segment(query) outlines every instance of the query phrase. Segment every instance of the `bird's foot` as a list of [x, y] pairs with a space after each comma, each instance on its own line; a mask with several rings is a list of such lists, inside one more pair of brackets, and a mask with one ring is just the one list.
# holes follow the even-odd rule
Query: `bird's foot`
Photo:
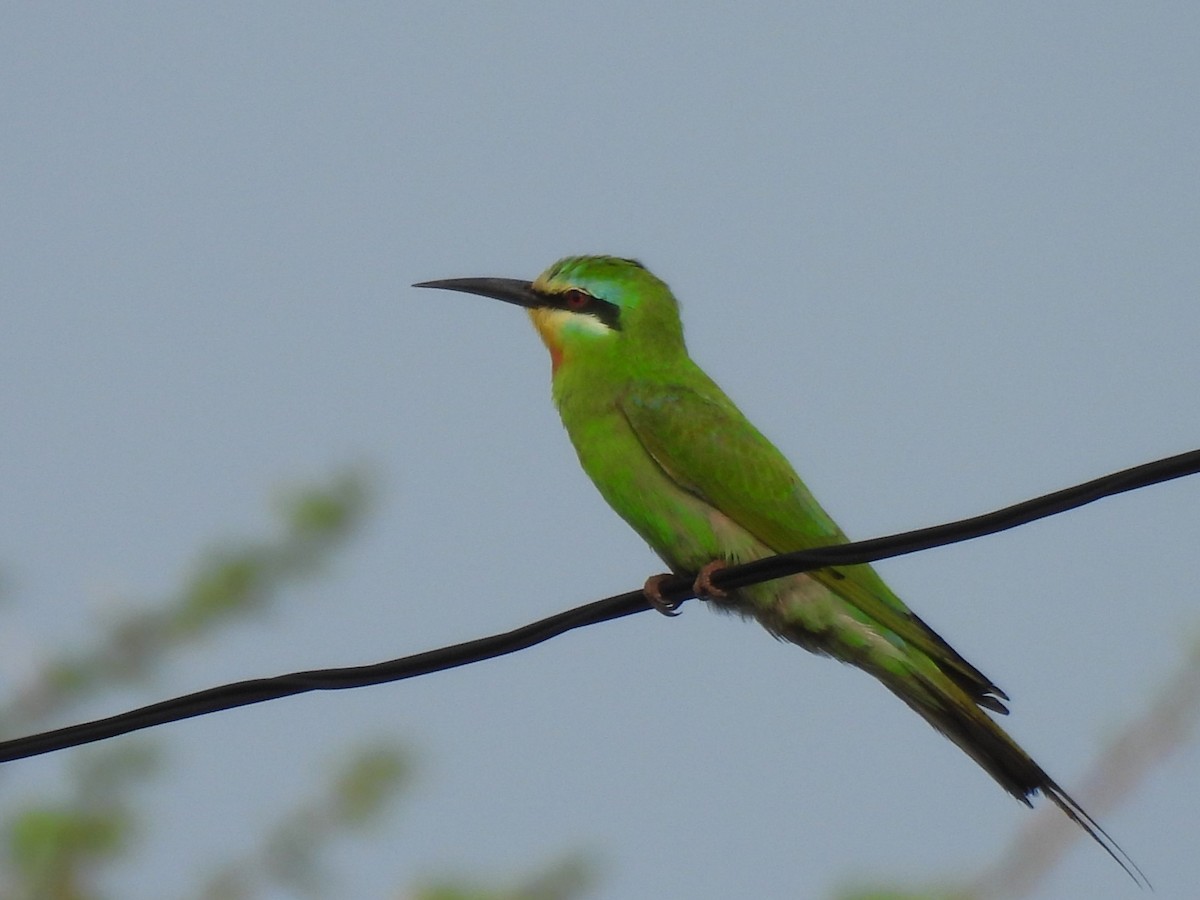
[[675, 576], [668, 574], [659, 574], [648, 577], [643, 588], [643, 593], [650, 606], [662, 614], [671, 617], [679, 615], [678, 609], [682, 601], [670, 601], [663, 597], [661, 589], [661, 584]]
[[[660, 588], [664, 582], [674, 577], [670, 574], [660, 574], [649, 577], [644, 584], [643, 593], [649, 605], [666, 616], [676, 616], [683, 601], [673, 601], [665, 599]], [[728, 592], [714, 585], [711, 580], [712, 574], [729, 566], [724, 560], [713, 560], [701, 568], [693, 584], [693, 596], [703, 600], [722, 599], [728, 596]]]
[[711, 580], [712, 574], [728, 567], [727, 561], [718, 559], [710, 562], [702, 567], [695, 580], [693, 590], [697, 597], [705, 600], [722, 599], [728, 596], [728, 592], [714, 585]]

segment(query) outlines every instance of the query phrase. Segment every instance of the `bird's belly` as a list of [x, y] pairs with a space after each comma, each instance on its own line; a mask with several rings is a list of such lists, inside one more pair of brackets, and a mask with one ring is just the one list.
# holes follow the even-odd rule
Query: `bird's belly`
[[[676, 574], [693, 574], [717, 559], [733, 564], [765, 558], [778, 552], [663, 468], [645, 448], [615, 405], [599, 403], [586, 409], [559, 407], [583, 468], [610, 506], [628, 523]], [[834, 588], [807, 574], [796, 574], [709, 598], [712, 607], [755, 619], [773, 634], [814, 652], [828, 654], [847, 661], [893, 658], [902, 651], [865, 613], [839, 596]]]
[[[755, 619], [777, 637], [796, 643], [813, 652], [830, 654], [841, 637], [855, 633], [873, 644], [875, 636], [865, 629], [852, 610], [837, 594], [807, 574], [799, 573], [705, 599], [717, 610]], [[651, 515], [636, 521], [638, 514], [626, 517], [674, 572], [692, 574], [714, 560], [737, 564], [774, 556], [775, 552], [727, 515], [694, 496], [681, 491], [670, 503], [658, 506]], [[663, 523], [671, 523], [664, 538]]]
[[[642, 537], [673, 572], [691, 575], [715, 559], [735, 564], [772, 556], [777, 552], [702, 497], [681, 487], [645, 450], [620, 415], [594, 416], [583, 422], [566, 423], [582, 465], [608, 504]], [[778, 636], [819, 652], [826, 651], [826, 636], [846, 623], [847, 605], [837, 595], [807, 575], [799, 574], [738, 590], [711, 600], [716, 608], [754, 618]]]
[[[692, 574], [717, 559], [733, 565], [774, 556], [776, 552], [720, 510], [673, 484], [657, 485], [653, 491], [640, 489], [632, 481], [630, 494], [602, 490], [611, 505], [638, 532], [674, 573]], [[803, 573], [710, 598], [715, 608], [755, 618], [775, 634], [816, 649], [816, 636], [831, 628], [844, 604], [830, 590]], [[802, 633], [812, 634], [814, 641], [799, 639]]]

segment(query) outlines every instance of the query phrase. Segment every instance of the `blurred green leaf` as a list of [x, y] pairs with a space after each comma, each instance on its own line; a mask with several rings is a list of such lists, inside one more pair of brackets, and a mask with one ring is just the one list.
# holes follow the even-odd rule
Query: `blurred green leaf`
[[243, 549], [214, 552], [185, 589], [174, 622], [179, 633], [185, 635], [205, 627], [214, 621], [235, 612], [252, 609], [263, 604], [270, 574], [271, 548], [250, 547]]
[[324, 484], [288, 491], [277, 504], [281, 535], [272, 540], [229, 541], [203, 554], [177, 593], [145, 607], [120, 613], [89, 649], [63, 653], [44, 662], [36, 679], [0, 709], [0, 732], [32, 731], [37, 721], [110, 687], [148, 678], [174, 647], [202, 638], [252, 612], [264, 610], [288, 585], [312, 577], [352, 533], [369, 507], [370, 487], [367, 477], [358, 470], [337, 474]]
[[411, 771], [409, 756], [394, 746], [376, 745], [363, 750], [339, 776], [334, 788], [334, 813], [346, 825], [362, 826], [376, 818], [399, 790], [408, 783]]
[[596, 881], [594, 864], [583, 856], [571, 855], [525, 879], [514, 887], [496, 889], [477, 886], [454, 881], [437, 882], [420, 888], [412, 893], [413, 900], [578, 900]]
[[9, 836], [10, 858], [21, 868], [50, 859], [62, 860], [70, 856], [92, 857], [114, 852], [121, 847], [129, 824], [121, 813], [86, 813], [68, 808], [55, 808], [43, 806], [30, 808], [18, 814], [10, 827]]
[[368, 480], [359, 470], [341, 474], [323, 489], [308, 489], [287, 493], [279, 503], [283, 518], [288, 522], [295, 537], [308, 539], [344, 536], [361, 520], [369, 502]]

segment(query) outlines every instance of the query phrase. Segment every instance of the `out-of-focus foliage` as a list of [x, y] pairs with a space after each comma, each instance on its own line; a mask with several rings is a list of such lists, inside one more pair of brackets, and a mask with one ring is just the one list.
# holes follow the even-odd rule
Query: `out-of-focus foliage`
[[[269, 606], [288, 587], [319, 572], [352, 533], [368, 508], [369, 486], [361, 473], [344, 473], [324, 484], [286, 493], [278, 505], [279, 534], [271, 540], [225, 541], [222, 549], [206, 552], [179, 590], [161, 600], [118, 615], [89, 647], [68, 650], [43, 661], [34, 677], [0, 705], [0, 733], [34, 732], [49, 716], [62, 716], [101, 692], [138, 683], [151, 677], [186, 643], [213, 636]], [[0, 818], [5, 863], [0, 878], [0, 898], [88, 898], [100, 896], [96, 884], [101, 871], [135, 852], [140, 818], [133, 804], [134, 787], [163, 770], [162, 761], [148, 739], [134, 745], [82, 749], [72, 760], [62, 795], [11, 800]], [[388, 774], [403, 771], [397, 761], [389, 769], [384, 761], [387, 750], [381, 746], [370, 751], [381, 805], [390, 795]]]
[[0, 735], [29, 730], [41, 719], [118, 684], [148, 678], [175, 649], [236, 623], [241, 616], [268, 608], [285, 588], [318, 574], [356, 528], [366, 512], [370, 488], [361, 472], [337, 475], [326, 485], [288, 492], [278, 504], [279, 535], [271, 540], [224, 541], [218, 548], [204, 552], [191, 574], [175, 594], [118, 615], [92, 645], [44, 661], [36, 678], [0, 707]]
[[[87, 647], [70, 649], [43, 661], [33, 678], [0, 703], [0, 735], [36, 732], [49, 717], [62, 717], [107, 690], [126, 689], [151, 679], [185, 644], [216, 637], [254, 615], [277, 606], [287, 589], [319, 575], [360, 524], [369, 506], [371, 488], [361, 472], [340, 474], [325, 484], [288, 492], [277, 505], [278, 533], [271, 539], [225, 541], [203, 554], [180, 588], [162, 599], [119, 614]], [[159, 774], [169, 774], [169, 764], [148, 737], [136, 743], [79, 749], [71, 758], [61, 792], [16, 798], [10, 789], [0, 810], [0, 899], [5, 900], [99, 900], [105, 871], [136, 859], [139, 834], [150, 826], [136, 806], [136, 787]], [[346, 896], [323, 866], [322, 853], [336, 841], [363, 835], [382, 818], [412, 777], [408, 753], [391, 741], [379, 739], [347, 751], [350, 761], [331, 773], [324, 789], [284, 814], [258, 845], [242, 858], [223, 864], [205, 885], [194, 886], [193, 895], [208, 900], [244, 900], [280, 892], [313, 898]], [[487, 897], [574, 898], [583, 882], [579, 867], [557, 865], [513, 890], [478, 893]], [[188, 887], [179, 885], [173, 895], [187, 896]]]
[[117, 749], [106, 748], [81, 754], [78, 763], [70, 767], [67, 789], [62, 796], [27, 801], [6, 815], [3, 823], [5, 836], [3, 898], [87, 898], [95, 896], [91, 886], [95, 873], [130, 849], [136, 837], [136, 814], [129, 801], [130, 788], [154, 774], [160, 768], [158, 755], [147, 741]]
[[331, 876], [322, 869], [321, 852], [344, 833], [363, 832], [376, 822], [410, 779], [411, 765], [406, 754], [388, 741], [365, 744], [333, 777], [323, 793], [300, 804], [278, 822], [252, 854], [223, 866], [200, 893], [201, 900], [248, 900], [274, 885], [305, 896], [337, 896]]
[[[1141, 712], [1101, 747], [1077, 793], [1092, 814], [1102, 818], [1136, 790], [1142, 782], [1157, 766], [1191, 740], [1200, 714], [1200, 639], [1193, 639], [1175, 673], [1141, 707]], [[1087, 842], [1084, 832], [1053, 806], [1045, 803], [1023, 826], [993, 863], [969, 881], [963, 880], [957, 886], [903, 891], [879, 887], [844, 889], [836, 894], [837, 900], [992, 900], [1022, 898], [1032, 893], [1073, 845]], [[1142, 873], [1152, 881], [1153, 874]]]
[[447, 880], [422, 887], [409, 894], [403, 895], [404, 900], [571, 900], [579, 896], [595, 882], [594, 866], [587, 859], [577, 856], [570, 856], [531, 876], [527, 877], [514, 886], [500, 889], [468, 884], [459, 880]]

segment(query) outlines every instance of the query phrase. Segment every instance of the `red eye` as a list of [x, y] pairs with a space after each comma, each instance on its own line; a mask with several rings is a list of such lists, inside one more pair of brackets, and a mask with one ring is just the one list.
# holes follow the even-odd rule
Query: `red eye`
[[575, 310], [579, 310], [585, 308], [591, 299], [589, 295], [577, 289], [573, 289], [566, 292], [565, 296], [565, 300], [567, 308]]

